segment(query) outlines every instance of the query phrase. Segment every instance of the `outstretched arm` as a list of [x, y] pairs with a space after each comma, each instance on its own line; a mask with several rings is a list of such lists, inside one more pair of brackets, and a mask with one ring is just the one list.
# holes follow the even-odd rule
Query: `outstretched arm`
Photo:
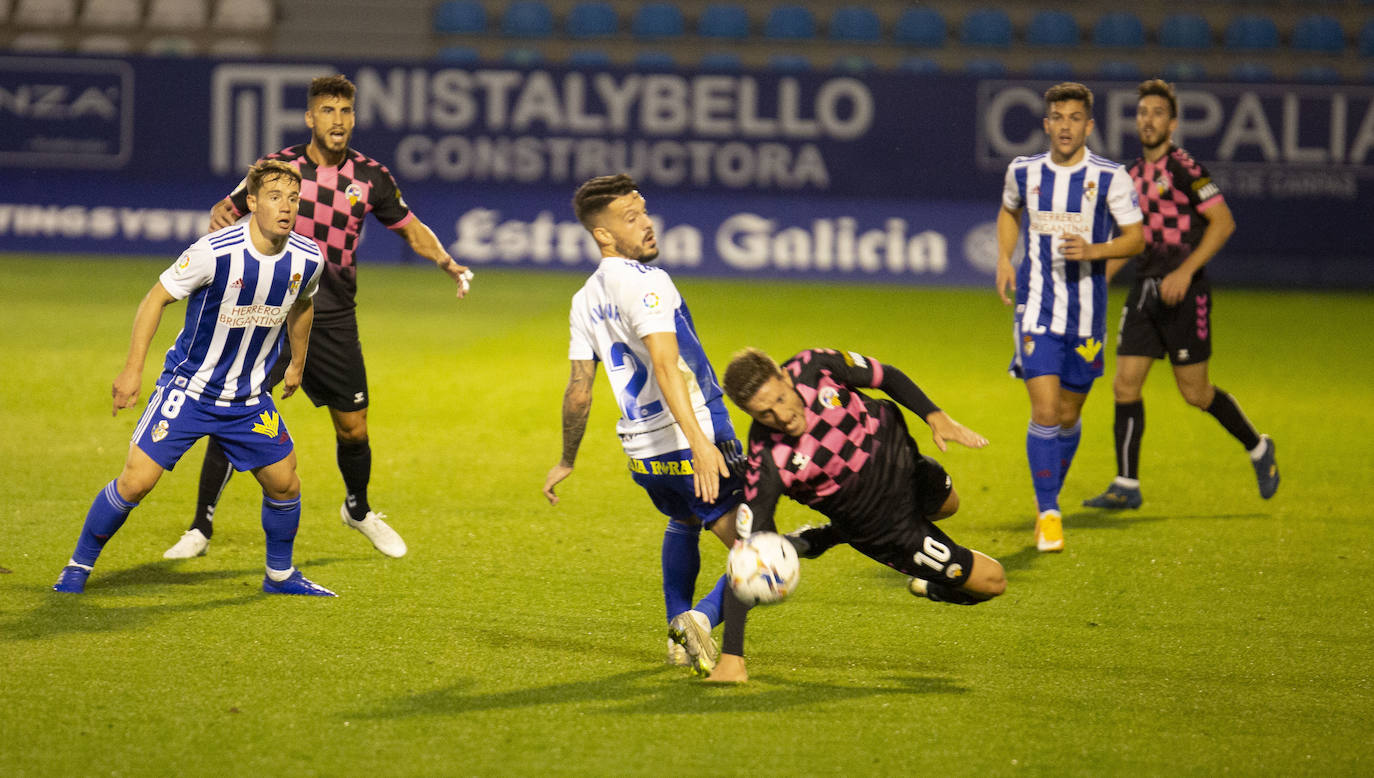
[[928, 397], [905, 373], [894, 367], [884, 364], [882, 381], [878, 387], [898, 402], [918, 415], [930, 426], [935, 444], [940, 451], [947, 451], [947, 441], [954, 441], [971, 448], [981, 448], [989, 444], [985, 438], [960, 424], [938, 408]]
[[140, 302], [135, 316], [130, 345], [125, 366], [115, 379], [112, 386], [113, 407], [111, 415], [116, 415], [119, 409], [133, 407], [137, 402], [147, 353], [159, 325], [163, 309], [176, 300], [158, 280]]
[[562, 414], [563, 434], [563, 446], [561, 460], [548, 473], [542, 492], [551, 505], [558, 505], [559, 499], [555, 492], [555, 487], [572, 473], [580, 443], [585, 431], [590, 411], [596, 364], [594, 360], [572, 360], [569, 382], [565, 391]]
[[437, 267], [450, 275], [457, 285], [457, 297], [462, 299], [468, 292], [472, 274], [469, 268], [458, 263], [450, 256], [431, 229], [418, 218], [414, 218], [397, 230], [415, 253], [435, 263]]

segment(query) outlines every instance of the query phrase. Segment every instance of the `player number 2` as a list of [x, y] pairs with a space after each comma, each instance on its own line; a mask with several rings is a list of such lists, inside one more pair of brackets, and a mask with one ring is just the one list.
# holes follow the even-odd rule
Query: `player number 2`
[[644, 405], [639, 405], [638, 396], [648, 381], [648, 370], [625, 343], [616, 342], [610, 349], [609, 367], [614, 371], [632, 370], [632, 374], [622, 390], [618, 399], [626, 420], [634, 421], [654, 416], [663, 411], [662, 403], [657, 401]]
[[951, 559], [951, 552], [947, 546], [930, 537], [926, 537], [923, 542], [923, 551], [916, 553], [913, 558], [916, 563], [927, 566], [938, 572], [943, 572], [946, 563]]
[[173, 419], [177, 417], [186, 398], [185, 392], [179, 389], [171, 389], [167, 394], [166, 398], [160, 409], [161, 415], [169, 419]]

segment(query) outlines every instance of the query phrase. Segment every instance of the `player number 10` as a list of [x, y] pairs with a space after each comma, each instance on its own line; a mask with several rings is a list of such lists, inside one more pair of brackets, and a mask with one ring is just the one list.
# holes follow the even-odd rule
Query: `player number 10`
[[917, 553], [912, 557], [916, 563], [927, 566], [938, 572], [943, 572], [945, 565], [951, 558], [951, 552], [947, 546], [930, 537], [925, 537], [923, 543], [923, 551]]

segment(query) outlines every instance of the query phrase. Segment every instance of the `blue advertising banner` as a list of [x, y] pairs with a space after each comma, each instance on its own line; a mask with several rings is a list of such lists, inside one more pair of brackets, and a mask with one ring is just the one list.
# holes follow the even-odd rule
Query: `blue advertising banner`
[[[464, 263], [533, 267], [590, 266], [594, 254], [572, 219], [567, 199], [590, 176], [623, 171], [635, 176], [663, 228], [664, 260], [689, 273], [957, 284], [988, 284], [995, 253], [994, 224], [1006, 165], [1014, 156], [1044, 150], [1041, 95], [1049, 83], [901, 74], [641, 73], [620, 69], [465, 67], [368, 62], [266, 63], [44, 56], [0, 59], [0, 250], [173, 255], [202, 232], [210, 205], [229, 191], [258, 156], [308, 139], [303, 120], [308, 82], [315, 76], [340, 71], [357, 83], [355, 147], [389, 165], [417, 213]], [[1190, 83], [1181, 87], [1178, 140], [1209, 168], [1236, 213], [1239, 229], [1215, 264], [1216, 273], [1263, 282], [1374, 283], [1370, 249], [1349, 237], [1374, 209], [1374, 88]], [[1093, 151], [1125, 162], [1140, 152], [1134, 129], [1135, 83], [1090, 82], [1096, 97]], [[363, 244], [363, 261], [398, 259], [404, 245], [374, 235]]]

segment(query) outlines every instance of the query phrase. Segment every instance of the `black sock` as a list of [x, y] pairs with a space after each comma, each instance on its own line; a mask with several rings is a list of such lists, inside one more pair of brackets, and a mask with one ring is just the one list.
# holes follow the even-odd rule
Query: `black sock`
[[1214, 387], [1215, 393], [1213, 401], [1205, 410], [1219, 421], [1223, 427], [1249, 451], [1260, 444], [1260, 436], [1234, 399], [1220, 388]]
[[749, 607], [742, 602], [727, 588], [722, 601], [722, 619], [724, 627], [722, 637], [721, 649], [722, 653], [744, 656], [744, 636], [747, 614]]
[[933, 601], [964, 605], [975, 605], [987, 600], [962, 590], [962, 589], [945, 584], [926, 580], [927, 597]]
[[1118, 477], [1138, 480], [1139, 456], [1145, 423], [1143, 399], [1130, 403], [1116, 403], [1114, 431]]
[[370, 510], [367, 495], [368, 484], [370, 480], [371, 460], [370, 443], [366, 440], [357, 443], [338, 440], [336, 454], [337, 463], [345, 485], [347, 494], [347, 506], [351, 517], [356, 521], [362, 521]]
[[208, 539], [213, 535], [213, 516], [224, 489], [233, 473], [233, 469], [221, 447], [212, 436], [208, 441], [199, 481], [196, 509], [191, 529], [198, 530]]

